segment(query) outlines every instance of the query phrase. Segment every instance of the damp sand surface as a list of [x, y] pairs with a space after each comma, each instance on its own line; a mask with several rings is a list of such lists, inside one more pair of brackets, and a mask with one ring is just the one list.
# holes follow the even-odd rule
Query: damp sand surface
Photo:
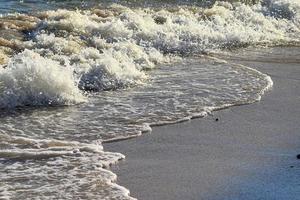
[[[243, 55], [237, 55], [228, 59], [235, 60], [259, 70], [271, 76], [274, 83], [272, 91], [268, 92], [261, 101], [253, 104], [235, 107], [215, 112], [211, 116], [182, 123], [166, 126], [154, 127], [152, 133], [131, 140], [105, 145], [105, 150], [123, 152], [126, 156], [126, 160], [115, 166], [113, 170], [118, 176], [119, 184], [123, 185], [131, 191], [131, 196], [146, 200], [170, 199], [174, 200], [185, 199], [232, 199], [287, 199], [294, 200], [299, 199], [300, 191], [300, 162], [296, 157], [300, 150], [299, 120], [300, 112], [299, 100], [300, 96], [300, 63], [296, 55], [300, 53], [299, 48], [280, 48], [269, 54], [263, 50], [251, 51], [245, 51]], [[291, 54], [295, 59], [290, 59]]]
[[[135, 137], [151, 131], [151, 127], [187, 121], [193, 118], [209, 115], [214, 111], [234, 106], [254, 103], [259, 101], [265, 92], [272, 88], [273, 82], [270, 76], [254, 69], [256, 60], [263, 64], [298, 63], [299, 49], [290, 47], [300, 45], [300, 9], [298, 0], [264, 0], [260, 3], [249, 5], [238, 2], [215, 2], [209, 7], [196, 5], [142, 6], [125, 4], [93, 5], [79, 6], [73, 1], [59, 1], [37, 10], [40, 0], [35, 0], [30, 2], [19, 2], [24, 11], [11, 1], [0, 6], [0, 189], [0, 199], [112, 199], [127, 200], [131, 199], [128, 188], [116, 184], [117, 175], [110, 171], [110, 166], [125, 158], [122, 151], [108, 152], [101, 144]], [[173, 141], [187, 141], [179, 135], [174, 135]], [[35, 9], [24, 7], [35, 2]], [[177, 153], [179, 157], [174, 159], [181, 161], [181, 154]], [[255, 46], [256, 50], [244, 49]], [[196, 148], [193, 154], [199, 154]], [[194, 142], [204, 141], [200, 138]], [[170, 163], [168, 170], [174, 166]], [[66, 5], [60, 7], [60, 2]], [[214, 188], [212, 183], [208, 188]], [[293, 111], [299, 108], [294, 106]], [[137, 149], [133, 146], [128, 148]]]

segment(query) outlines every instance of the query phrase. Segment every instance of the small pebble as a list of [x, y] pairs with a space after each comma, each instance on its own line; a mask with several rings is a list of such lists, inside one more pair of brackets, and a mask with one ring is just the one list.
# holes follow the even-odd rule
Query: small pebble
[[217, 119], [216, 117], [215, 121], [219, 121], [218, 117]]
[[290, 168], [294, 168], [294, 166], [290, 166]]
[[297, 157], [297, 159], [300, 159], [300, 154], [298, 154]]

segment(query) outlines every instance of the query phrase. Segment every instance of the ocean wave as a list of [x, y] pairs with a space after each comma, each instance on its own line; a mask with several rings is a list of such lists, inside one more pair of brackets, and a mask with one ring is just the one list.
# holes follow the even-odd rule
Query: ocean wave
[[[32, 199], [38, 197], [45, 199], [130, 199], [128, 190], [115, 184], [116, 175], [105, 169], [124, 157], [122, 154], [103, 151], [101, 143], [131, 138], [151, 130], [151, 126], [155, 126], [176, 123], [198, 117], [203, 117], [213, 111], [230, 106], [251, 103], [259, 100], [265, 91], [273, 85], [269, 76], [245, 66], [229, 62], [214, 57], [219, 51], [252, 45], [276, 45], [299, 44], [299, 3], [295, 0], [269, 0], [257, 5], [247, 5], [239, 3], [217, 2], [210, 8], [193, 6], [153, 7], [128, 7], [114, 4], [106, 7], [99, 7], [80, 10], [71, 10], [61, 9], [36, 13], [30, 15], [18, 14], [6, 15], [0, 19], [0, 109], [31, 106], [67, 105], [89, 102], [79, 106], [15, 111], [11, 114], [1, 116], [0, 141], [0, 170], [1, 178], [0, 197], [10, 199]], [[156, 70], [151, 70], [157, 66], [161, 66]], [[129, 86], [137, 86], [130, 90]], [[89, 91], [100, 92], [95, 94]]]
[[74, 103], [79, 103], [85, 101], [85, 98], [76, 85], [74, 81], [73, 72], [70, 68], [61, 66], [58, 62], [45, 58], [34, 52], [29, 50], [25, 50], [11, 59], [5, 68], [0, 68], [0, 108], [8, 108], [24, 106], [54, 105], [68, 105]]
[[[23, 32], [23, 37], [19, 36], [14, 40], [2, 39], [2, 47], [0, 53], [0, 60], [6, 68], [0, 74], [2, 87], [12, 82], [13, 76], [28, 77], [25, 82], [15, 81], [12, 88], [2, 89], [1, 108], [29, 105], [65, 105], [82, 102], [84, 98], [76, 88], [87, 91], [113, 90], [143, 83], [148, 79], [147, 70], [152, 68], [159, 64], [172, 62], [179, 59], [181, 55], [192, 55], [217, 51], [223, 49], [253, 45], [282, 45], [299, 43], [299, 18], [299, 2], [295, 0], [267, 0], [251, 6], [239, 3], [217, 2], [210, 8], [205, 8], [193, 6], [182, 6], [167, 8], [132, 8], [114, 4], [105, 8], [93, 8], [85, 10], [61, 10], [40, 12], [32, 16], [20, 15], [11, 15], [1, 19], [8, 30], [15, 32]], [[45, 76], [41, 76], [39, 80], [31, 79], [34, 69], [44, 70]], [[36, 83], [29, 81], [45, 82], [44, 88], [36, 87]], [[61, 78], [56, 78], [58, 69], [62, 71]], [[34, 54], [38, 62], [30, 62]], [[25, 52], [15, 55], [14, 51], [8, 49]], [[22, 62], [17, 62], [23, 55]], [[67, 77], [62, 82], [62, 77]], [[32, 57], [26, 60], [26, 56]]]
[[[76, 198], [83, 199], [93, 199], [97, 198], [104, 199], [108, 198], [112, 199], [135, 200], [129, 196], [129, 191], [115, 183], [116, 179], [116, 175], [105, 169], [120, 160], [125, 158], [122, 154], [103, 151], [101, 143], [87, 144], [77, 142], [73, 142], [53, 140], [39, 140], [0, 134], [0, 162], [1, 182], [0, 195], [1, 199], [34, 199], [38, 197], [44, 199], [72, 199]], [[26, 196], [23, 195], [26, 190]], [[6, 146], [5, 150], [2, 149]]]

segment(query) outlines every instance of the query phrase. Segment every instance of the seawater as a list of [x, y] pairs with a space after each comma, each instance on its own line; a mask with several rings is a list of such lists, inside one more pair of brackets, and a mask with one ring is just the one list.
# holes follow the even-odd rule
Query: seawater
[[95, 1], [25, 1], [1, 1], [0, 8], [3, 14], [0, 20], [0, 154], [0, 198], [5, 199], [133, 199], [126, 188], [116, 184], [116, 175], [109, 171], [109, 166], [126, 157], [120, 153], [114, 153], [103, 150], [102, 143], [131, 138], [151, 131], [151, 126], [175, 123], [197, 117], [203, 117], [215, 110], [230, 106], [246, 104], [260, 100], [261, 95], [274, 84], [269, 76], [247, 66], [235, 63], [232, 59], [226, 59], [247, 47], [268, 49], [268, 47], [299, 45], [300, 21], [300, 3], [296, 0], [267, 0], [251, 5], [240, 2], [178, 2], [171, 1], [166, 4], [162, 1], [137, 3], [132, 1], [120, 2], [114, 1], [103, 3]]

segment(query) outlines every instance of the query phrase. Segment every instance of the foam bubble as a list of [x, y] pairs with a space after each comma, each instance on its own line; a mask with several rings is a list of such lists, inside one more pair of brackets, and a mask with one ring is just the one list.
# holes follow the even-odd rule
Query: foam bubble
[[[26, 105], [61, 104], [69, 104], [81, 102], [82, 98], [77, 90], [76, 85], [81, 89], [90, 91], [113, 90], [133, 85], [144, 83], [148, 78], [146, 70], [154, 68], [157, 64], [166, 63], [179, 59], [178, 55], [196, 54], [206, 52], [212, 52], [225, 48], [239, 47], [247, 45], [273, 45], [295, 43], [299, 43], [299, 3], [295, 0], [270, 0], [251, 6], [239, 3], [217, 2], [210, 8], [205, 8], [189, 6], [156, 9], [148, 8], [131, 8], [114, 4], [107, 8], [71, 11], [62, 9], [40, 13], [40, 19], [27, 17], [13, 19], [15, 20], [30, 19], [32, 30], [32, 40], [23, 43], [13, 44], [39, 54], [39, 58], [47, 60], [49, 74], [56, 74], [59, 68], [69, 75], [63, 88], [59, 82], [55, 84], [59, 91], [53, 92], [54, 86], [47, 95], [30, 94], [23, 90], [27, 97], [22, 98], [16, 94], [2, 95], [2, 107], [10, 107]], [[0, 62], [6, 63], [9, 57], [3, 52], [0, 57]], [[45, 61], [35, 62], [33, 69], [42, 68], [37, 64]], [[11, 68], [17, 58], [13, 58], [7, 68]], [[14, 99], [10, 104], [4, 96]], [[23, 23], [16, 22], [12, 23], [23, 27]], [[31, 103], [26, 100], [31, 99], [37, 99]], [[28, 62], [24, 57], [22, 63]], [[30, 88], [27, 81], [27, 85], [22, 87]], [[47, 93], [43, 90], [35, 92]], [[15, 88], [11, 90], [18, 90], [20, 95], [20, 90]]]
[[[109, 198], [114, 199], [135, 200], [129, 196], [129, 191], [115, 183], [116, 179], [116, 175], [105, 169], [118, 161], [125, 158], [122, 154], [107, 152], [103, 152], [101, 143], [89, 144], [82, 143], [44, 139], [44, 140], [29, 139], [21, 137], [15, 137], [0, 134], [0, 161], [1, 183], [0, 196], [9, 199], [20, 199], [18, 198], [29, 199], [39, 198], [46, 199], [72, 199], [76, 198], [93, 199], [97, 198], [104, 199]], [[10, 144], [10, 148], [3, 150], [3, 146]]]
[[[90, 103], [70, 108], [19, 113], [1, 118], [0, 141], [0, 165], [1, 183], [0, 194], [6, 198], [19, 199], [25, 197], [31, 199], [38, 196], [47, 199], [108, 199], [130, 199], [128, 190], [115, 184], [116, 175], [105, 169], [112, 164], [125, 157], [119, 153], [103, 152], [101, 143], [94, 143], [95, 140], [112, 141], [134, 137], [151, 130], [150, 126], [176, 123], [198, 117], [202, 117], [214, 110], [234, 105], [250, 103], [259, 100], [262, 94], [273, 85], [270, 77], [244, 66], [205, 56], [181, 60], [182, 56], [196, 55], [214, 52], [224, 49], [252, 45], [282, 45], [299, 43], [299, 2], [295, 0], [269, 0], [259, 4], [250, 6], [239, 3], [217, 2], [210, 8], [205, 8], [190, 6], [179, 6], [160, 8], [132, 8], [116, 5], [105, 8], [81, 10], [69, 10], [61, 9], [39, 13], [38, 18], [3, 18], [6, 30], [0, 33], [2, 47], [0, 53], [0, 102], [0, 108], [12, 108], [20, 106], [71, 105], [87, 101], [85, 91], [115, 90], [133, 85], [146, 84], [133, 90], [127, 90], [104, 92], [89, 96]], [[168, 64], [158, 70], [148, 71], [162, 64]], [[12, 42], [7, 36], [17, 39]], [[179, 65], [176, 61], [182, 61]]]
[[12, 59], [9, 62], [6, 68], [0, 68], [0, 108], [8, 108], [20, 106], [58, 105], [71, 105], [69, 104], [84, 102], [85, 98], [79, 90], [74, 82], [73, 71], [67, 67], [63, 67], [57, 62], [40, 56], [40, 55], [29, 50], [25, 50], [25, 51], [17, 55]]

